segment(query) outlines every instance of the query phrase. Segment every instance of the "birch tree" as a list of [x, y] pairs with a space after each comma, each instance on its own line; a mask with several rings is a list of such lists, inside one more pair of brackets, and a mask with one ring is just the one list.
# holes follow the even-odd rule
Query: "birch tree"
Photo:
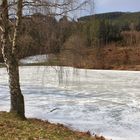
[[82, 7], [85, 6], [91, 2], [92, 0], [40, 0], [1, 0], [0, 3], [0, 23], [1, 37], [1, 41], [2, 45], [1, 46], [3, 58], [6, 66], [9, 78], [10, 99], [11, 103], [10, 108], [10, 112], [16, 113], [18, 115], [23, 118], [25, 118], [25, 112], [24, 99], [23, 95], [21, 91], [20, 85], [19, 68], [19, 64], [18, 55], [20, 52], [20, 46], [18, 46], [18, 40], [20, 36], [20, 31], [22, 20], [24, 16], [28, 16], [37, 12], [45, 13], [43, 12], [45, 11], [48, 15], [53, 16], [58, 16], [65, 15], [69, 12], [77, 10]]

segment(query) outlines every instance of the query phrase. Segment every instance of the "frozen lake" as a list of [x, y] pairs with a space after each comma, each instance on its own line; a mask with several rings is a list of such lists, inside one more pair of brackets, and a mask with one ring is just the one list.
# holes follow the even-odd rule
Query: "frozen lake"
[[[63, 67], [47, 67], [43, 66], [39, 67], [32, 66], [30, 67], [20, 67], [21, 83], [22, 91], [25, 97], [26, 102], [26, 116], [31, 117], [35, 117], [49, 120], [49, 121], [62, 123], [76, 129], [81, 130], [87, 131], [88, 130], [95, 133], [102, 134], [108, 136], [114, 140], [140, 140], [140, 72], [126, 71], [113, 71], [91, 70], [83, 70]], [[9, 98], [7, 82], [7, 74], [5, 68], [0, 68], [0, 110], [9, 110]]]

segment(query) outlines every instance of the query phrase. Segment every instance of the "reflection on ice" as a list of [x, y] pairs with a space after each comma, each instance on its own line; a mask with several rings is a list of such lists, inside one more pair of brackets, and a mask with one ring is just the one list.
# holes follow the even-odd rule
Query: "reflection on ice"
[[[118, 71], [87, 70], [81, 70], [63, 67], [43, 67], [21, 67], [20, 69], [22, 90], [24, 94], [26, 102], [26, 115], [29, 117], [37, 117], [43, 119], [47, 119], [53, 122], [63, 123], [73, 128], [83, 130], [91, 130], [89, 131], [112, 137], [115, 137], [114, 140], [127, 140], [132, 139], [139, 140], [140, 134], [139, 135], [140, 129], [140, 84], [140, 72]], [[9, 100], [7, 82], [7, 77], [5, 69], [0, 69], [0, 110], [8, 110], [9, 106]]]

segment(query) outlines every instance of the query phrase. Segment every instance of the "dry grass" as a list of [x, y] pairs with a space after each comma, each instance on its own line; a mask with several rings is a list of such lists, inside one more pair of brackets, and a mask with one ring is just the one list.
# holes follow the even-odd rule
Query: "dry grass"
[[80, 68], [97, 69], [113, 69], [132, 70], [140, 70], [140, 48], [139, 46], [135, 47], [131, 47], [129, 46], [123, 47], [117, 46], [112, 44], [101, 48], [91, 48], [79, 50], [78, 49], [76, 55], [75, 52], [68, 50], [70, 51], [65, 50], [62, 53], [61, 51], [60, 58], [61, 64], [68, 66], [72, 66]]
[[105, 140], [104, 137], [100, 137], [96, 136], [96, 138], [92, 136], [91, 136], [89, 132], [83, 133], [84, 132], [73, 131], [66, 127], [60, 124], [54, 124], [47, 122], [49, 121], [44, 121], [36, 119], [32, 119], [22, 120], [19, 118], [14, 114], [4, 112], [0, 112], [0, 140]]

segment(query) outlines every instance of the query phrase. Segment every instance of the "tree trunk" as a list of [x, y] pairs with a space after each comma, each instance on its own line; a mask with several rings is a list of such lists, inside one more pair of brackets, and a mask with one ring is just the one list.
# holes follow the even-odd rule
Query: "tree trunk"
[[12, 62], [8, 64], [7, 67], [9, 78], [9, 86], [10, 90], [11, 102], [11, 107], [10, 112], [14, 112], [18, 114], [20, 117], [25, 118], [24, 112], [25, 114], [24, 103], [24, 98], [21, 92], [19, 80], [19, 69], [17, 60], [13, 57], [11, 61]]
[[[21, 92], [20, 85], [19, 73], [18, 60], [17, 44], [19, 25], [19, 21], [17, 22], [14, 34], [13, 42], [11, 42], [9, 37], [10, 35], [9, 17], [8, 16], [8, 5], [7, 0], [3, 0], [2, 3], [2, 26], [3, 30], [2, 35], [2, 52], [5, 63], [7, 68], [9, 79], [9, 86], [10, 90], [11, 104], [10, 112], [13, 112], [20, 116], [21, 118], [25, 118], [24, 100], [24, 98]], [[22, 0], [21, 1], [20, 5], [21, 3], [22, 5]], [[21, 12], [21, 9], [20, 10]]]
[[21, 92], [20, 85], [19, 73], [18, 60], [11, 52], [11, 44], [7, 42], [9, 42], [9, 41], [8, 37], [5, 32], [3, 35], [2, 40], [2, 52], [5, 63], [7, 68], [9, 79], [9, 84], [11, 100], [11, 107], [10, 112], [14, 112], [20, 116], [21, 118], [25, 118], [24, 112], [25, 114], [24, 104], [24, 100], [23, 96]]

